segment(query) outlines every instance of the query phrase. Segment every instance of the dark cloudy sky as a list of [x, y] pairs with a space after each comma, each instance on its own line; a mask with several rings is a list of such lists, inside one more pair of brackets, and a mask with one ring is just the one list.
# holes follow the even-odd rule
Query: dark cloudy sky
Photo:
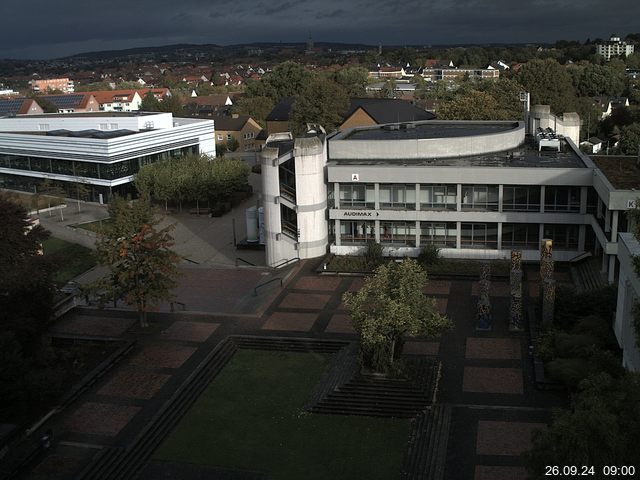
[[393, 44], [434, 44], [502, 42], [552, 42], [558, 39], [583, 40], [587, 38], [606, 37], [613, 32], [623, 34], [640, 31], [640, 0], [296, 0], [24, 0], [0, 0], [0, 58], [53, 58], [81, 52], [183, 43], [206, 43], [229, 44], [262, 41], [304, 42], [310, 34], [315, 41], [333, 41]]

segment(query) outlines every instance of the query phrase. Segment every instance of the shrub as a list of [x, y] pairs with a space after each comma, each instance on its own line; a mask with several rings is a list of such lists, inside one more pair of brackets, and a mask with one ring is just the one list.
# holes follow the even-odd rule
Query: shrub
[[372, 269], [379, 265], [383, 263], [383, 249], [381, 245], [370, 239], [367, 244], [365, 255], [366, 263], [367, 261], [368, 266]]
[[251, 171], [254, 173], [259, 174], [261, 174], [261, 166], [260, 164], [256, 164], [251, 167]]
[[579, 334], [588, 334], [598, 339], [601, 346], [609, 350], [618, 350], [618, 343], [609, 322], [598, 316], [594, 315], [589, 315], [589, 316], [579, 319], [574, 326], [572, 332]]
[[573, 288], [559, 286], [556, 291], [556, 298], [555, 321], [556, 325], [564, 329], [571, 329], [579, 319], [592, 315], [599, 316], [608, 322], [616, 308], [617, 296], [617, 290], [615, 286], [606, 286], [594, 291], [577, 293]]
[[420, 252], [417, 258], [418, 262], [419, 263], [424, 266], [427, 267], [437, 264], [440, 260], [440, 249], [432, 244], [430, 244], [421, 248]]
[[555, 341], [554, 343], [556, 356], [564, 358], [579, 357], [587, 357], [593, 349], [600, 346], [600, 340], [592, 335], [584, 334], [571, 334], [560, 332], [555, 337]]

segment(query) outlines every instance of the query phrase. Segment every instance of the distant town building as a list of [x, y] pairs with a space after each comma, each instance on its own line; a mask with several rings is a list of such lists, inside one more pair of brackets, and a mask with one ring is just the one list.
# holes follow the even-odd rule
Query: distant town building
[[446, 67], [437, 67], [425, 68], [422, 73], [424, 79], [430, 81], [441, 81], [439, 80], [452, 81], [467, 76], [471, 79], [499, 79], [501, 70], [490, 65], [485, 68], [457, 68], [451, 65]]
[[74, 82], [68, 78], [55, 78], [53, 79], [35, 79], [30, 81], [29, 84], [34, 92], [41, 93], [45, 93], [48, 91], [59, 91], [63, 93], [74, 93]]
[[234, 139], [238, 142], [238, 152], [251, 152], [260, 150], [259, 146], [256, 142], [256, 138], [263, 128], [249, 116], [234, 115], [232, 116], [221, 116], [213, 117], [215, 125], [216, 137], [216, 143], [223, 145]]
[[597, 48], [596, 52], [607, 60], [611, 60], [611, 57], [624, 56], [628, 56], [634, 54], [634, 45], [623, 41], [617, 35], [613, 34], [608, 41], [603, 44], [597, 44]]
[[44, 95], [41, 98], [55, 105], [57, 109], [57, 113], [72, 113], [95, 112], [100, 111], [99, 104], [94, 96], [90, 93], [83, 92], [83, 93]]

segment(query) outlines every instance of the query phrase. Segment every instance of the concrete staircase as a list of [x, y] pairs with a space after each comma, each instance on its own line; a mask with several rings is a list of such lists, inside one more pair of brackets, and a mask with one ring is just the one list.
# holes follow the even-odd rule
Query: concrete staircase
[[571, 276], [578, 292], [586, 292], [598, 289], [607, 285], [608, 284], [605, 275], [600, 272], [599, 260], [596, 258], [587, 258], [570, 266]]

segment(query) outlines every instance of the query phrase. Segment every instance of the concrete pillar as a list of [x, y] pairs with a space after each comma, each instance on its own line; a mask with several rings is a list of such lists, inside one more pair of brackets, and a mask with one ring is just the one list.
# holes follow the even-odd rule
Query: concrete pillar
[[335, 245], [337, 246], [341, 246], [341, 221], [337, 219], [335, 221], [334, 219], [335, 231]]
[[583, 215], [587, 213], [587, 203], [588, 191], [588, 187], [581, 187], [580, 190], [580, 209], [579, 213]]
[[[545, 209], [544, 210], [545, 198], [545, 194], [546, 192], [545, 185], [541, 185], [540, 190], [540, 213], [544, 213]], [[542, 238], [542, 232], [540, 238]]]
[[578, 247], [579, 252], [580, 251], [585, 251], [586, 233], [586, 225], [579, 225]]
[[461, 222], [456, 222], [456, 247], [457, 249], [461, 249]]
[[[375, 183], [374, 186], [374, 199], [375, 201], [374, 206], [375, 210], [379, 210], [380, 209], [380, 205], [379, 192], [380, 191], [379, 187], [379, 183]], [[365, 194], [366, 196], [366, 191]]]
[[606, 273], [607, 271], [607, 255], [604, 250], [604, 246], [603, 248], [601, 262], [601, 273]]
[[380, 233], [380, 222], [379, 220], [375, 220], [375, 239], [376, 243], [380, 243], [381, 238]]
[[416, 199], [415, 211], [420, 211], [420, 184], [418, 183], [415, 184], [416, 193], [415, 197]]
[[598, 197], [597, 204], [597, 209], [596, 214], [597, 218], [601, 218], [602, 216], [602, 210], [603, 204], [602, 200]]
[[[501, 184], [498, 187], [498, 212], [503, 212], [503, 206], [504, 190], [504, 186], [505, 185]], [[500, 244], [500, 239], [498, 239], [498, 244]], [[499, 226], [499, 230], [501, 230], [501, 226]]]
[[[462, 202], [462, 186], [461, 184], [457, 184], [456, 203], [456, 211], [460, 212], [462, 210], [461, 206]], [[459, 245], [458, 248], [460, 248]]]
[[615, 267], [616, 255], [609, 255], [608, 279], [609, 284], [613, 284], [615, 279]]
[[611, 242], [617, 242], [618, 224], [619, 216], [619, 212], [620, 211], [616, 210], [612, 212], [611, 227]]
[[539, 238], [541, 241], [544, 237], [544, 224], [539, 224]]
[[340, 183], [336, 182], [335, 184], [334, 182], [334, 205], [336, 209], [340, 209]]
[[497, 248], [498, 250], [502, 250], [502, 224], [500, 221], [497, 225]]
[[611, 228], [611, 210], [608, 209], [608, 207], [605, 211], [605, 233], [608, 232], [610, 232]]
[[420, 247], [420, 222], [416, 220], [415, 225], [416, 230], [415, 237], [415, 243], [416, 247]]

